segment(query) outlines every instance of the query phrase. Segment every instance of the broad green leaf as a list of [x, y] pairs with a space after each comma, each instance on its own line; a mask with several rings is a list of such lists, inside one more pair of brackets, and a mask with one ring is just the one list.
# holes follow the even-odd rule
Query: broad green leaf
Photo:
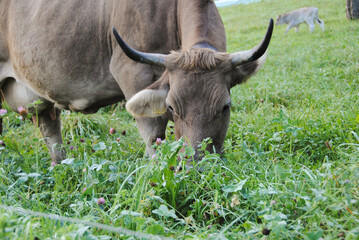
[[145, 233], [156, 235], [159, 235], [164, 233], [164, 227], [158, 224], [156, 224], [154, 225], [148, 226], [145, 231]]
[[308, 239], [312, 240], [316, 240], [320, 239], [323, 235], [323, 231], [320, 229], [317, 231], [313, 231], [311, 232], [306, 234], [306, 235], [308, 238]]
[[30, 173], [26, 176], [31, 177], [39, 177], [42, 175], [38, 173]]
[[223, 191], [229, 193], [235, 192], [239, 191], [243, 189], [243, 187], [247, 181], [247, 179], [243, 179], [245, 180], [241, 180], [241, 181], [236, 183], [232, 183], [222, 188]]
[[106, 148], [106, 144], [103, 142], [98, 142], [100, 143], [95, 143], [97, 144], [93, 145], [93, 148], [92, 146], [93, 150], [97, 151], [100, 150], [105, 150]]
[[121, 212], [120, 217], [126, 216], [139, 217], [141, 216], [141, 213], [131, 211], [125, 210]]
[[167, 217], [172, 217], [170, 218], [178, 219], [178, 218], [175, 213], [174, 210], [169, 210], [166, 205], [161, 205], [158, 210], [153, 210], [152, 213], [154, 213], [160, 216]]
[[74, 162], [75, 159], [73, 158], [68, 158], [66, 159], [61, 161], [61, 164], [65, 164], [70, 165]]
[[311, 189], [312, 191], [315, 195], [316, 201], [324, 201], [328, 198], [324, 196], [323, 197], [323, 192], [324, 194], [325, 190], [321, 189], [318, 190], [313, 188]]
[[83, 237], [86, 232], [90, 227], [89, 226], [85, 226], [80, 228], [77, 230], [77, 236], [79, 237]]
[[28, 181], [28, 175], [25, 173], [20, 173], [16, 175], [20, 176], [17, 181], [19, 183], [23, 183]]

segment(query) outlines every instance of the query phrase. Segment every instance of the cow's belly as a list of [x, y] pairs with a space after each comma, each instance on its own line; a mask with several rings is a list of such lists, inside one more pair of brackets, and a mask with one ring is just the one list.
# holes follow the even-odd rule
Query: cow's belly
[[[115, 81], [114, 84], [110, 84], [106, 86], [99, 85], [95, 86], [90, 83], [85, 86], [81, 84], [72, 84], [67, 86], [61, 85], [55, 85], [60, 89], [66, 89], [66, 92], [61, 92], [54, 88], [50, 88], [45, 91], [46, 96], [44, 96], [54, 102], [57, 107], [63, 109], [68, 109], [77, 112], [88, 113], [92, 113], [96, 112], [100, 108], [112, 104], [116, 103], [125, 98], [124, 97], [122, 92]], [[107, 88], [112, 85], [112, 90]]]
[[[44, 79], [42, 74], [32, 75], [28, 75], [24, 78], [18, 79], [23, 82], [24, 82], [36, 93], [40, 96], [54, 103], [58, 108], [67, 109], [78, 112], [89, 113], [95, 112], [101, 107], [109, 105], [117, 102], [124, 98], [123, 94], [116, 81], [110, 74], [104, 75], [100, 75], [93, 73], [91, 74], [78, 76], [78, 77], [64, 75], [51, 75]], [[22, 75], [20, 73], [16, 75]]]
[[101, 107], [116, 103], [124, 98], [122, 91], [109, 71], [101, 71], [101, 69], [95, 69], [95, 71], [85, 71], [78, 70], [79, 66], [73, 65], [64, 69], [64, 65], [58, 68], [54, 68], [55, 63], [50, 61], [46, 64], [42, 64], [42, 60], [34, 61], [31, 67], [24, 67], [23, 58], [14, 60], [11, 68], [6, 72], [7, 77], [11, 77], [24, 84], [35, 93], [41, 97], [55, 104], [58, 108], [67, 109], [78, 112], [89, 113], [95, 112]]

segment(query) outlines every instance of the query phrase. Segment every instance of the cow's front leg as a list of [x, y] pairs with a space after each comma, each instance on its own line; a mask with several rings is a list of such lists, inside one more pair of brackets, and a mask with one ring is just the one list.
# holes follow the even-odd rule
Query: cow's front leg
[[[151, 66], [140, 64], [130, 61], [126, 64], [123, 64], [123, 60], [120, 61], [119, 57], [114, 57], [111, 61], [110, 69], [112, 73], [119, 85], [124, 94], [127, 101], [131, 99], [135, 94], [142, 90], [146, 88], [155, 82], [157, 78]], [[168, 120], [165, 116], [153, 117], [149, 117], [139, 116], [135, 117], [138, 128], [141, 136], [146, 144], [146, 149], [145, 156], [152, 156], [156, 151], [151, 147], [157, 138], [165, 139], [165, 135], [166, 127]], [[119, 54], [115, 54], [115, 56], [121, 55]], [[117, 67], [121, 65], [121, 68]]]
[[48, 149], [50, 153], [51, 157], [53, 163], [58, 163], [65, 158], [66, 152], [62, 147], [63, 141], [61, 133], [61, 120], [60, 116], [61, 114], [61, 110], [55, 108], [51, 108], [43, 111], [36, 116], [34, 114], [33, 119], [34, 123], [38, 126], [46, 143]]
[[293, 27], [291, 24], [289, 24], [286, 29], [285, 33], [287, 34], [289, 30]]
[[155, 142], [157, 138], [161, 138], [161, 140], [165, 139], [165, 135], [166, 127], [168, 120], [165, 116], [162, 116], [158, 117], [153, 117], [155, 118], [146, 117], [136, 118], [137, 126], [138, 124], [139, 131], [146, 144], [146, 150], [145, 155], [148, 156], [152, 156], [155, 152], [155, 151], [152, 147], [153, 143]]

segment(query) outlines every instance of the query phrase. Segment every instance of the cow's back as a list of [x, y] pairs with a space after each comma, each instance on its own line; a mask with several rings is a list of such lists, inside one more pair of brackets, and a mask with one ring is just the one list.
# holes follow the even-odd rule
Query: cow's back
[[319, 11], [318, 10], [316, 7], [302, 7], [304, 8], [297, 9], [290, 12], [287, 14], [293, 19], [297, 19], [304, 20], [304, 18], [308, 16], [311, 16]]

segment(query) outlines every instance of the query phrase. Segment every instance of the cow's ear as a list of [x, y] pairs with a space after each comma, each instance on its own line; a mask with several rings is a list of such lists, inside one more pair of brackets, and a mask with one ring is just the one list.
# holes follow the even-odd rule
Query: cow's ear
[[264, 55], [255, 61], [254, 61], [241, 65], [238, 66], [233, 69], [231, 82], [230, 86], [231, 88], [236, 85], [239, 84], [243, 83], [257, 72], [263, 65], [265, 63], [267, 54], [265, 53]]
[[167, 110], [166, 99], [169, 89], [168, 85], [168, 81], [163, 77], [151, 85], [147, 88], [139, 92], [132, 96], [126, 104], [126, 110], [130, 113], [135, 117], [157, 117], [165, 114]]

